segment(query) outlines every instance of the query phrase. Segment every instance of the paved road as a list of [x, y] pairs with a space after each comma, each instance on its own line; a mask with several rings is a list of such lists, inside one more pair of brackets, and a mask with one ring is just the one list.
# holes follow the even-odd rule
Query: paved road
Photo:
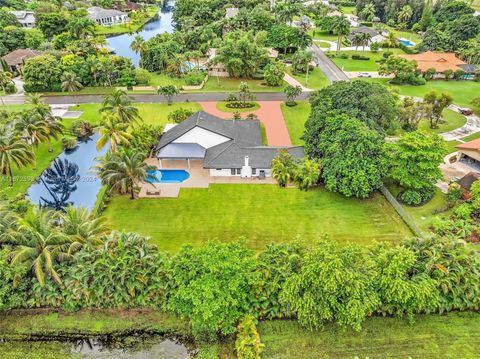
[[314, 43], [309, 49], [311, 50], [314, 56], [316, 62], [318, 66], [321, 70], [326, 76], [330, 82], [341, 81], [351, 81], [348, 77], [323, 51], [317, 46]]
[[[46, 96], [42, 99], [49, 104], [72, 104], [95, 103], [102, 103], [104, 95], [83, 95], [67, 96]], [[186, 93], [177, 95], [173, 98], [173, 102], [201, 102], [220, 101], [224, 100], [229, 95], [226, 93], [197, 93], [185, 94]], [[165, 103], [166, 100], [163, 96], [154, 94], [137, 94], [135, 95], [129, 95], [138, 103]], [[258, 101], [285, 101], [286, 97], [284, 93], [255, 93], [256, 99]], [[9, 104], [20, 104], [25, 103], [26, 97], [22, 95], [9, 95], [11, 96], [2, 97], [0, 103]], [[307, 100], [309, 93], [303, 93], [297, 98], [300, 100]]]

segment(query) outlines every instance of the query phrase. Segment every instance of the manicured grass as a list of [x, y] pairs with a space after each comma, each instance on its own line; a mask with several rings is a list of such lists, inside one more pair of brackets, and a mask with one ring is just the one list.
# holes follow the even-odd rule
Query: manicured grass
[[285, 81], [279, 86], [274, 87], [268, 86], [265, 84], [264, 80], [244, 79], [239, 79], [219, 77], [209, 77], [209, 78], [202, 90], [194, 91], [195, 92], [225, 92], [225, 98], [231, 92], [238, 92], [240, 83], [245, 81], [250, 87], [250, 91], [255, 92], [282, 92], [286, 85]]
[[184, 84], [185, 86], [185, 82], [183, 78], [171, 77], [163, 73], [151, 73], [151, 78], [149, 84], [149, 85], [154, 86], [161, 86], [174, 85], [178, 87], [180, 89]]
[[293, 73], [291, 66], [286, 68], [286, 72], [293, 77], [298, 81], [304, 86], [308, 88], [315, 89], [320, 89], [329, 85], [329, 81], [323, 72], [319, 68], [315, 68], [309, 72], [308, 77], [308, 81], [306, 74], [301, 74]]
[[437, 128], [433, 129], [430, 128], [430, 124], [428, 120], [422, 120], [419, 124], [418, 128], [422, 130], [439, 134], [441, 133], [448, 132], [463, 126], [467, 122], [466, 117], [459, 113], [455, 111], [446, 108], [443, 112], [443, 118], [444, 122], [440, 123]]
[[327, 42], [319, 40], [315, 40], [314, 43], [316, 45], [321, 48], [326, 49], [330, 48], [331, 46], [331, 44]]
[[464, 312], [445, 315], [421, 315], [416, 318], [416, 322], [412, 325], [401, 319], [377, 317], [368, 319], [365, 323], [362, 331], [342, 330], [333, 325], [327, 325], [324, 330], [314, 331], [309, 331], [299, 326], [297, 322], [290, 320], [261, 322], [258, 327], [265, 350], [261, 358], [290, 359], [322, 358], [326, 359], [341, 358], [421, 358], [425, 359], [444, 358], [480, 358], [480, 314], [473, 312]]
[[259, 109], [260, 105], [256, 102], [249, 102], [255, 104], [251, 107], [247, 108], [231, 108], [227, 107], [228, 102], [217, 102], [216, 104], [216, 108], [221, 111], [231, 113], [239, 112], [242, 113], [248, 113]]
[[459, 106], [471, 108], [475, 111], [477, 115], [480, 114], [480, 107], [471, 105], [471, 101], [475, 98], [480, 96], [480, 82], [466, 81], [456, 81], [452, 80], [448, 81], [442, 80], [434, 80], [428, 81], [425, 85], [421, 86], [401, 85], [403, 86], [389, 85], [388, 83], [389, 79], [366, 79], [364, 80], [381, 83], [396, 89], [402, 95], [418, 97], [422, 97], [427, 93], [433, 90], [437, 91], [438, 93], [445, 92], [449, 93], [453, 98], [453, 102]]
[[463, 141], [467, 142], [480, 138], [480, 132], [478, 132], [473, 134], [462, 138]]
[[96, 25], [95, 31], [97, 35], [116, 35], [126, 33], [135, 32], [139, 30], [158, 13], [159, 10], [158, 7], [150, 7], [146, 10], [148, 11], [148, 16], [141, 21], [135, 22], [130, 21], [129, 23], [118, 25], [108, 26], [102, 26]]
[[332, 34], [328, 31], [326, 31], [315, 29], [310, 29], [308, 33], [314, 39], [330, 41], [336, 42], [338, 38], [337, 39], [337, 35]]
[[188, 244], [198, 246], [209, 240], [232, 241], [244, 236], [247, 246], [260, 251], [267, 243], [291, 241], [297, 238], [307, 241], [312, 241], [320, 238], [325, 234], [342, 243], [349, 242], [368, 244], [374, 240], [395, 241], [411, 236], [410, 232], [385, 199], [379, 193], [366, 200], [349, 199], [321, 188], [305, 192], [294, 188], [282, 189], [275, 185], [247, 184], [213, 184], [207, 189], [182, 188], [178, 198], [148, 199], [131, 200], [126, 197], [113, 197], [104, 213], [114, 229], [132, 231], [151, 237], [152, 242], [158, 245], [160, 250], [175, 252], [183, 245]]
[[[139, 109], [140, 116], [143, 120], [143, 122], [148, 124], [165, 125], [168, 121], [168, 115], [177, 109], [182, 108], [189, 109], [192, 111], [196, 111], [201, 110], [201, 106], [197, 103], [192, 102], [188, 103], [173, 103], [171, 106], [163, 103], [139, 103], [134, 105]], [[72, 107], [72, 110], [80, 111], [84, 111], [81, 117], [81, 119], [97, 124], [101, 118], [99, 111], [101, 107], [101, 104], [82, 104]]]
[[[333, 62], [341, 69], [345, 71], [378, 71], [380, 65], [377, 61], [381, 60], [383, 56], [383, 50], [376, 53], [369, 51], [362, 51], [362, 47], [359, 47], [358, 51], [353, 50], [343, 51], [339, 53], [348, 55], [350, 57], [348, 59], [344, 59], [337, 56], [332, 58]], [[357, 60], [351, 59], [351, 55], [359, 55], [369, 57], [369, 60]], [[389, 51], [396, 53], [404, 53], [399, 49], [390, 49]]]
[[293, 145], [299, 146], [304, 145], [304, 141], [301, 138], [304, 132], [304, 125], [306, 120], [307, 120], [311, 110], [311, 104], [307, 101], [296, 101], [297, 105], [292, 107], [285, 105], [287, 104], [282, 103], [281, 106], [282, 113], [287, 126], [290, 137]]
[[356, 14], [356, 7], [354, 6], [340, 6], [340, 9], [343, 14]]

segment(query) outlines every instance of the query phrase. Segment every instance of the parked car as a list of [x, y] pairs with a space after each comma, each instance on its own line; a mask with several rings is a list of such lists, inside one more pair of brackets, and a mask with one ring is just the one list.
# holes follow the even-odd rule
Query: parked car
[[466, 108], [459, 108], [459, 112], [464, 115], [467, 116], [471, 115], [473, 114], [473, 110]]
[[372, 75], [370, 73], [366, 72], [360, 72], [358, 76], [360, 78], [370, 78]]

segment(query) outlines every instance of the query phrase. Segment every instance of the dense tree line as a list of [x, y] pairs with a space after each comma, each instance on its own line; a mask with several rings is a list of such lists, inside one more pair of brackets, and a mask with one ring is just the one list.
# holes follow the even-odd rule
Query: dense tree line
[[146, 306], [160, 308], [190, 319], [194, 333], [198, 338], [212, 339], [217, 335], [234, 334], [237, 323], [249, 313], [260, 319], [295, 317], [306, 328], [318, 328], [330, 322], [360, 330], [363, 321], [370, 315], [389, 315], [414, 319], [414, 314], [462, 310], [478, 310], [480, 305], [478, 281], [480, 262], [478, 255], [460, 240], [433, 237], [412, 239], [395, 246], [384, 243], [365, 248], [354, 245], [341, 246], [329, 240], [306, 245], [299, 243], [269, 245], [257, 255], [241, 243], [226, 244], [211, 242], [197, 248], [187, 246], [174, 255], [161, 253], [143, 237], [133, 233], [110, 232], [103, 219], [93, 217], [83, 210], [70, 208], [65, 212], [54, 215], [44, 210], [20, 208], [18, 203], [14, 209], [3, 206], [1, 210], [0, 237], [3, 248], [0, 252], [0, 270], [1, 274], [0, 309], [50, 306], [73, 310], [84, 308], [124, 308]]

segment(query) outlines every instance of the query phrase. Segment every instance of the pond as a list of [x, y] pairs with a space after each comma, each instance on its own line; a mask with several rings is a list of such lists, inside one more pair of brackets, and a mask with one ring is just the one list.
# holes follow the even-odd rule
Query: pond
[[143, 37], [145, 41], [148, 40], [156, 35], [166, 32], [171, 33], [174, 31], [173, 24], [173, 9], [175, 2], [174, 0], [166, 0], [160, 9], [158, 15], [153, 19], [144, 25], [144, 26], [139, 32], [135, 33], [125, 34], [109, 37], [107, 39], [108, 46], [114, 50], [117, 55], [130, 58], [135, 66], [139, 66], [140, 55], [135, 53], [129, 46], [137, 34]]
[[64, 152], [53, 161], [50, 167], [43, 172], [39, 178], [29, 189], [27, 193], [33, 203], [41, 206], [45, 206], [60, 210], [70, 205], [77, 207], [82, 207], [92, 210], [96, 200], [97, 194], [101, 187], [101, 182], [92, 171], [92, 167], [96, 164], [95, 158], [106, 153], [108, 146], [98, 152], [95, 145], [100, 135], [96, 132], [89, 139], [79, 140], [77, 147], [72, 150]]

